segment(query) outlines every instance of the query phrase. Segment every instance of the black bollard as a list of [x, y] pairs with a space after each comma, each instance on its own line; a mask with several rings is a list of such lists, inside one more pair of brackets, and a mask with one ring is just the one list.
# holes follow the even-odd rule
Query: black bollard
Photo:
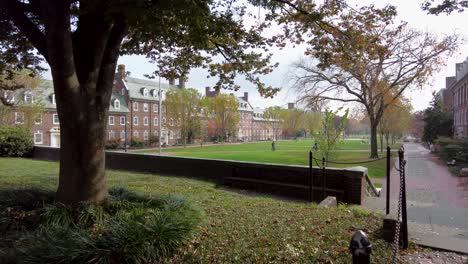
[[370, 255], [372, 251], [372, 246], [367, 236], [363, 231], [359, 230], [354, 233], [350, 242], [350, 244], [349, 248], [351, 252], [352, 256], [352, 263], [355, 264], [370, 264]]

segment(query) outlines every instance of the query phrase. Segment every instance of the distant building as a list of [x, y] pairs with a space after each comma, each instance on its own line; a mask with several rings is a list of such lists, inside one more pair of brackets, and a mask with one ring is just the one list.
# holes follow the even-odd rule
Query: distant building
[[[115, 77], [113, 90], [110, 103], [107, 124], [107, 140], [120, 140], [123, 145], [126, 138], [128, 144], [131, 139], [138, 139], [150, 144], [150, 137], [159, 137], [159, 126], [161, 126], [161, 142], [171, 146], [181, 140], [180, 122], [169, 116], [164, 106], [159, 109], [159, 86], [158, 82], [126, 76], [125, 65], [119, 65]], [[49, 80], [43, 80], [36, 89], [25, 89], [12, 92], [4, 92], [4, 98], [10, 101], [23, 104], [39, 102], [45, 111], [38, 115], [29, 123], [34, 137], [34, 144], [47, 146], [60, 147], [60, 121], [57, 113], [53, 83]], [[235, 139], [244, 141], [263, 140], [270, 140], [274, 138], [272, 129], [268, 127], [267, 121], [264, 117], [264, 109], [258, 108], [253, 108], [249, 101], [248, 95], [246, 91], [242, 97], [237, 97], [240, 118]], [[24, 125], [28, 120], [24, 113], [17, 107], [7, 116], [1, 116], [0, 123]], [[183, 89], [185, 85], [185, 78], [180, 78], [176, 86], [174, 80], [169, 80], [169, 83], [161, 83], [161, 90], [175, 88]], [[220, 91], [212, 91], [207, 87], [205, 92], [207, 97], [213, 97], [218, 95]], [[159, 121], [160, 110], [162, 117]]]
[[454, 137], [460, 138], [464, 138], [468, 137], [468, 57], [465, 61], [456, 64], [456, 76], [446, 78], [447, 90], [449, 90], [452, 97], [453, 116], [454, 124]]

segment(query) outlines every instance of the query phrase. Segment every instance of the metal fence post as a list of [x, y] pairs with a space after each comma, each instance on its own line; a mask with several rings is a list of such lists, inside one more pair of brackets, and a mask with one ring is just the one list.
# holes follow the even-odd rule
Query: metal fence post
[[326, 179], [325, 175], [326, 171], [325, 166], [326, 168], [326, 161], [324, 156], [322, 159], [322, 200], [326, 198]]
[[399, 153], [399, 161], [402, 166], [400, 166], [400, 170], [403, 170], [402, 174], [403, 176], [401, 184], [402, 184], [402, 209], [401, 207], [402, 213], [402, 248], [407, 250], [408, 246], [408, 236], [407, 215], [406, 194], [406, 184], [405, 167], [406, 163], [404, 159], [404, 148], [400, 148]]
[[386, 183], [386, 214], [389, 215], [390, 211], [390, 164], [391, 154], [391, 150], [389, 146], [387, 146], [387, 155], [386, 174], [386, 178], [387, 176]]
[[309, 153], [309, 201], [312, 202], [313, 202], [313, 170], [312, 166], [313, 162], [313, 154], [311, 150]]

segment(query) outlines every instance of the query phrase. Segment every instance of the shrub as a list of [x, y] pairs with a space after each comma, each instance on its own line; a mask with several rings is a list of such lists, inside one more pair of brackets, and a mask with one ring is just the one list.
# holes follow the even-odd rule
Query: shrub
[[440, 151], [443, 156], [447, 159], [451, 160], [452, 159], [463, 161], [468, 161], [468, 140], [464, 139], [455, 139], [444, 137], [439, 137], [436, 141], [436, 142], [440, 147]]
[[151, 135], [149, 138], [149, 142], [150, 146], [154, 146], [158, 145], [159, 141], [159, 137], [154, 135]]
[[[13, 207], [25, 218], [20, 221], [33, 220], [35, 224], [24, 228], [18, 228], [12, 225], [8, 225], [9, 234], [15, 233], [17, 235], [1, 236], [0, 241], [0, 263], [154, 263], [172, 255], [178, 247], [182, 245], [204, 216], [201, 211], [180, 197], [156, 197], [152, 198], [131, 192], [122, 188], [114, 188], [109, 191], [110, 196], [107, 202], [102, 205], [82, 204], [72, 207], [51, 203], [50, 193], [27, 190], [17, 190], [0, 192], [0, 198], [11, 195], [18, 199], [18, 207], [11, 199], [0, 204], [0, 211], [4, 212]], [[3, 212], [0, 217], [0, 222], [9, 221], [15, 217]], [[38, 198], [37, 202], [31, 199]], [[28, 219], [31, 214], [34, 218]]]
[[141, 140], [136, 138], [132, 138], [130, 142], [130, 146], [134, 148], [143, 148], [145, 145], [144, 141]]
[[121, 140], [122, 139], [119, 138], [115, 139], [107, 140], [105, 148], [108, 149], [119, 149], [121, 146]]
[[33, 143], [31, 134], [24, 128], [19, 126], [0, 126], [0, 156], [5, 157], [19, 157], [26, 156], [30, 155], [33, 147]]

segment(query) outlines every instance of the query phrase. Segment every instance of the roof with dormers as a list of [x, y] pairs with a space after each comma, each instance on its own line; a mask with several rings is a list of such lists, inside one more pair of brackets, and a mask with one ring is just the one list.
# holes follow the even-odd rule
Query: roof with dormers
[[[32, 93], [33, 97], [33, 102], [36, 103], [36, 102], [41, 103], [44, 108], [48, 110], [56, 110], [56, 105], [53, 98], [54, 94], [53, 81], [49, 80], [42, 79], [38, 85], [35, 89], [24, 89], [18, 90], [13, 93], [15, 102], [25, 102], [25, 93]], [[111, 96], [111, 101], [110, 103], [109, 112], [118, 113], [126, 113], [130, 112], [129, 110], [124, 96], [117, 94], [113, 93]], [[120, 106], [117, 110], [114, 106], [114, 101], [119, 99]]]
[[[130, 112], [126, 101], [124, 96], [119, 94], [113, 93], [112, 92], [111, 99], [109, 108], [109, 112], [118, 113], [128, 113]], [[115, 101], [118, 100], [119, 100], [120, 104], [120, 106], [117, 110], [115, 107]]]
[[253, 108], [249, 102], [247, 101], [242, 97], [237, 97], [238, 103], [238, 110], [240, 111], [244, 111], [253, 112]]
[[[155, 101], [158, 101], [159, 82], [130, 77], [126, 77], [123, 82], [126, 88], [131, 99]], [[172, 85], [165, 83], [161, 83], [161, 90], [167, 90], [173, 88], [178, 88], [178, 86]], [[148, 94], [145, 96], [145, 88]]]

